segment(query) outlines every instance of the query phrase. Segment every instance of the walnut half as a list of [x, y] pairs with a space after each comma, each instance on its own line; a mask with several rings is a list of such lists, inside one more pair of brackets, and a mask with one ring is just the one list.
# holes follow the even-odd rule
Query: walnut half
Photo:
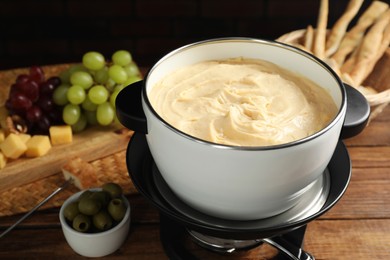
[[6, 118], [6, 122], [7, 130], [11, 133], [17, 133], [15, 134], [22, 133], [27, 133], [28, 129], [27, 125], [24, 119], [17, 115], [11, 115], [13, 116], [9, 116]]

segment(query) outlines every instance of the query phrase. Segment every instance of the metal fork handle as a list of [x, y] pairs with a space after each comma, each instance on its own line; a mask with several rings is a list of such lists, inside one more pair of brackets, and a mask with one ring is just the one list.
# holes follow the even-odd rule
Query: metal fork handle
[[58, 193], [68, 186], [72, 181], [72, 179], [68, 179], [68, 180], [64, 182], [61, 186], [54, 191], [43, 200], [39, 203], [22, 217], [16, 222], [2, 233], [1, 232], [0, 238], [4, 237], [4, 236], [12, 230], [23, 221], [44, 204]]
[[[274, 237], [276, 238], [266, 238], [261, 240], [266, 243], [267, 243], [276, 248], [286, 256], [293, 260], [315, 260], [315, 258], [310, 254], [304, 251], [303, 249], [293, 245], [287, 241], [279, 237]], [[295, 255], [292, 251], [296, 252], [298, 256]]]

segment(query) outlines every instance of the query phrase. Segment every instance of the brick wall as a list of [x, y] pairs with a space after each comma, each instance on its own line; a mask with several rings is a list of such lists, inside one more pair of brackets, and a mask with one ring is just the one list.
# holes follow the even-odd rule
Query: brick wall
[[[41, 65], [81, 61], [82, 53], [92, 50], [101, 51], [107, 58], [116, 49], [126, 49], [132, 52], [135, 60], [142, 66], [149, 66], [169, 51], [188, 43], [209, 38], [229, 36], [240, 36], [273, 39], [286, 32], [305, 27], [309, 24], [315, 25], [320, 0], [33, 0], [0, 0], [0, 69], [29, 66], [34, 64]], [[330, 0], [331, 5], [329, 24], [333, 24], [344, 9], [349, 0]]]

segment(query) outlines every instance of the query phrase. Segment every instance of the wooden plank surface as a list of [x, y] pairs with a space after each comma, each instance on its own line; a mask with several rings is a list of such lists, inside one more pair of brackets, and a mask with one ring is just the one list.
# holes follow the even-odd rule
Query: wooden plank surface
[[308, 225], [305, 243], [305, 249], [315, 255], [316, 259], [327, 259], [364, 260], [373, 259], [377, 260], [384, 259], [389, 259], [390, 255], [390, 219], [358, 220], [354, 219], [341, 221], [337, 220], [326, 220], [316, 221]]
[[367, 219], [390, 218], [390, 174], [389, 167], [384, 168], [354, 168], [352, 171], [352, 175], [351, 182], [344, 195], [334, 208], [333, 208], [319, 219]]

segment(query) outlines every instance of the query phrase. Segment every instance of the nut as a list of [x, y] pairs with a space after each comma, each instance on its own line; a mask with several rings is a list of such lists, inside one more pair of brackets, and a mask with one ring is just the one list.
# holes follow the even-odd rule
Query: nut
[[27, 125], [24, 119], [17, 115], [11, 115], [13, 116], [8, 116], [6, 119], [6, 125], [9, 132], [12, 133], [18, 134], [21, 133], [27, 133], [28, 129]]

